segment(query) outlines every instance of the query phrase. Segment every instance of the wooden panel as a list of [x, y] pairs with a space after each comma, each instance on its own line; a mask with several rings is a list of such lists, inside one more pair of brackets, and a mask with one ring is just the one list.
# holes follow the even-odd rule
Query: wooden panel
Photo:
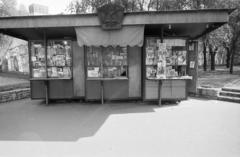
[[145, 99], [158, 99], [158, 81], [154, 81], [146, 80], [145, 83]]
[[[189, 93], [191, 93], [196, 94], [197, 90], [197, 86], [198, 70], [198, 51], [197, 47], [198, 43], [196, 42], [192, 42], [193, 46], [194, 46], [194, 50], [190, 51], [188, 51], [188, 55], [187, 68], [187, 74], [193, 77], [193, 79], [188, 81], [188, 86], [187, 84], [188, 89], [187, 89]], [[192, 62], [196, 63], [194, 64], [194, 68], [190, 68], [190, 63]]]
[[128, 80], [116, 80], [112, 81], [112, 80], [110, 81], [104, 81], [104, 99], [112, 100], [127, 99], [128, 97]]
[[[186, 80], [164, 80], [162, 84], [161, 94], [163, 100], [166, 99], [164, 100], [168, 99], [166, 100], [185, 99], [186, 97]], [[158, 85], [157, 81], [154, 81], [146, 80], [145, 95], [145, 99], [148, 100], [157, 100], [158, 98]]]
[[73, 44], [73, 89], [74, 97], [84, 97], [85, 95], [85, 79], [84, 62], [84, 49], [83, 47], [79, 47], [76, 41], [74, 41]]
[[30, 81], [31, 91], [31, 98], [34, 99], [41, 99], [45, 98], [45, 88], [44, 81]]
[[161, 93], [162, 99], [169, 99], [173, 98], [172, 95], [172, 81], [170, 80], [165, 80], [167, 81], [163, 81], [162, 86]]
[[49, 81], [49, 98], [52, 99], [60, 99], [73, 98], [73, 81], [71, 80], [51, 80], [53, 81]]
[[172, 86], [177, 87], [175, 86], [180, 87], [178, 86], [182, 87], [185, 87], [186, 81], [187, 80], [173, 80], [171, 81], [172, 85]]
[[172, 90], [171, 86], [167, 87], [162, 87], [161, 93], [162, 95], [162, 99], [169, 99], [173, 98], [172, 95]]
[[162, 83], [162, 87], [171, 87], [172, 83], [172, 80], [164, 80]]
[[176, 99], [185, 99], [186, 97], [186, 88], [184, 87], [173, 87], [172, 90], [172, 97]]
[[141, 60], [141, 48], [139, 47], [130, 47], [128, 48], [129, 66], [129, 97], [133, 98], [136, 97], [141, 97], [141, 74], [142, 70], [141, 65], [142, 65]]
[[85, 81], [87, 82], [86, 87], [86, 99], [89, 100], [100, 100], [101, 98], [101, 90], [100, 81]]
[[172, 80], [172, 97], [176, 99], [185, 99], [186, 97], [186, 81], [188, 80]]

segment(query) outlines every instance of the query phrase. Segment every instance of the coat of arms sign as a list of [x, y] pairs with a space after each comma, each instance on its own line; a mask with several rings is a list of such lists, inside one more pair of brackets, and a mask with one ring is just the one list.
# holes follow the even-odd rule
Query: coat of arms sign
[[122, 25], [122, 23], [124, 15], [124, 8], [120, 5], [112, 3], [109, 3], [97, 9], [99, 19], [102, 26], [102, 29], [106, 30], [121, 29]]

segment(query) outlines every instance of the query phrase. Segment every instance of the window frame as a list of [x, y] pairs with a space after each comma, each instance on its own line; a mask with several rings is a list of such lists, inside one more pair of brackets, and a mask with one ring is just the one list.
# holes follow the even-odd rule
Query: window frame
[[[29, 40], [29, 51], [30, 49], [29, 57], [30, 65], [29, 63], [30, 73], [30, 80], [68, 80], [73, 78], [73, 47], [72, 40], [70, 39], [49, 39], [45, 40]], [[70, 44], [71, 63], [70, 66], [62, 66], [65, 67], [70, 67], [71, 75], [70, 77], [49, 77], [48, 72], [48, 68], [52, 66], [49, 66], [48, 63], [47, 59], [48, 55], [48, 43], [52, 41], [68, 41]], [[43, 44], [45, 60], [45, 69], [46, 77], [33, 77], [33, 67], [32, 62], [32, 46], [34, 43], [35, 42], [42, 42]]]
[[[112, 46], [105, 47], [101, 46], [85, 46], [85, 50], [84, 48], [85, 54], [85, 58], [86, 74], [86, 79], [89, 80], [97, 80], [102, 79], [109, 80], [110, 79], [115, 80], [119, 80], [117, 79], [122, 80], [122, 79], [124, 80], [129, 78], [129, 57], [128, 46], [123, 47], [119, 46], [114, 47]], [[104, 50], [105, 49], [109, 47], [116, 48], [118, 47], [127, 49], [126, 50], [126, 65], [116, 65], [108, 66], [104, 65], [104, 60], [103, 53], [105, 53]], [[100, 77], [89, 77], [88, 74], [88, 66], [89, 68], [88, 61], [88, 53], [91, 52], [87, 50], [90, 48], [92, 49], [93, 47], [101, 49], [100, 50], [101, 58], [99, 67], [103, 70], [100, 71]], [[103, 73], [104, 75], [103, 69], [107, 67], [121, 67], [124, 66], [126, 67], [126, 76], [110, 77], [104, 77], [104, 76]], [[94, 67], [93, 65], [92, 67]], [[95, 67], [97, 67], [96, 65]]]
[[[165, 75], [166, 78], [164, 79], [168, 79], [181, 78], [183, 76], [188, 76], [186, 72], [187, 70], [187, 63], [188, 57], [187, 59], [188, 54], [187, 47], [187, 40], [184, 38], [163, 38], [163, 43], [164, 43], [168, 44], [167, 40], [184, 40], [185, 42], [184, 46], [176, 45], [172, 45], [171, 48], [171, 54], [169, 55], [173, 55], [173, 47], [180, 47], [184, 50], [181, 51], [185, 51], [186, 57], [185, 55], [186, 63], [182, 65], [176, 63], [173, 65], [168, 65], [166, 62], [166, 69], [167, 67], [171, 67], [177, 72], [177, 76], [170, 76], [166, 74]], [[144, 77], [147, 79], [157, 79], [157, 76], [153, 77], [148, 77], [147, 72], [147, 68], [153, 66], [157, 66], [153, 64], [152, 65], [148, 64], [147, 63], [147, 53], [148, 43], [147, 45], [148, 40], [161, 40], [161, 38], [157, 36], [148, 36], [146, 37], [145, 38], [145, 44], [144, 49], [145, 53], [144, 62], [145, 69], [144, 73]], [[186, 69], [184, 71], [185, 75], [179, 75], [179, 71], [176, 69], [179, 67]], [[156, 69], [158, 68], [154, 67], [156, 71], [158, 70]]]

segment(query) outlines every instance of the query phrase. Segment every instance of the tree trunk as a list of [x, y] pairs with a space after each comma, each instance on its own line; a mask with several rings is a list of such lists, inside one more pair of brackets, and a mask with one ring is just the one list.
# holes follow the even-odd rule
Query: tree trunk
[[156, 9], [157, 12], [159, 9], [159, 1], [157, 0]]
[[233, 43], [233, 48], [232, 46], [231, 54], [230, 67], [230, 74], [233, 74], [233, 67], [234, 63], [235, 49], [235, 43]]
[[203, 54], [204, 58], [203, 67], [204, 71], [207, 71], [207, 56], [206, 45], [207, 44], [203, 43]]
[[212, 53], [211, 54], [211, 70], [214, 71], [215, 69], [215, 54], [217, 53], [214, 52]]
[[209, 46], [209, 50], [211, 62], [211, 70], [214, 71], [215, 69], [215, 60], [216, 50], [214, 49], [213, 51], [212, 46]]
[[146, 11], [149, 11], [151, 6], [152, 6], [152, 0], [150, 0], [148, 4], [148, 8], [147, 6], [148, 10]]
[[230, 64], [231, 53], [230, 48], [226, 42], [223, 42], [222, 44], [224, 48], [226, 51], [226, 68], [229, 68]]
[[135, 1], [132, 1], [132, 4], [131, 9], [133, 13], [134, 9]]
[[230, 50], [229, 48], [226, 48], [227, 52], [226, 63], [226, 68], [229, 68], [230, 66], [230, 59], [231, 55]]
[[234, 34], [237, 35], [232, 38], [232, 40], [231, 44], [232, 42], [230, 50], [231, 54], [230, 67], [230, 74], [234, 74], [233, 73], [234, 59], [236, 51], [236, 47], [238, 39], [239, 38], [238, 34]]

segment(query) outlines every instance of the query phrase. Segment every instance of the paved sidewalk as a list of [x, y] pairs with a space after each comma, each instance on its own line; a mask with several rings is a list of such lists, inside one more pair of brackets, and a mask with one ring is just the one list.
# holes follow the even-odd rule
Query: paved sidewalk
[[28, 99], [9, 103], [0, 104], [0, 157], [25, 156], [50, 157], [81, 156], [88, 157], [112, 156], [131, 157], [135, 156], [140, 157], [142, 156], [157, 157], [161, 156], [166, 157], [240, 157], [240, 105], [236, 103], [232, 103], [213, 100], [192, 99], [192, 98], [179, 104], [166, 105], [159, 107], [153, 104], [137, 103], [109, 103], [102, 105], [97, 104], [65, 103], [53, 104], [49, 106], [45, 106], [41, 101], [32, 101]]

